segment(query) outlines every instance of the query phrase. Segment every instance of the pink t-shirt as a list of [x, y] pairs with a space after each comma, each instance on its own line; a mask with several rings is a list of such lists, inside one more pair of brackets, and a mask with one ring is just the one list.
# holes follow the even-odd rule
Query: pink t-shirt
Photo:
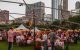
[[8, 33], [8, 42], [13, 42], [14, 38], [13, 40], [14, 36], [14, 30], [9, 30]]

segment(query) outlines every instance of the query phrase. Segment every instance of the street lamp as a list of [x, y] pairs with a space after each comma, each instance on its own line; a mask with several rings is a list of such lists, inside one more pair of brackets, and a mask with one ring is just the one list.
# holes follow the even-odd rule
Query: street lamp
[[33, 21], [34, 25], [33, 23], [34, 31], [34, 50], [35, 50], [35, 45], [36, 47], [35, 42], [36, 44], [35, 39], [36, 34], [35, 31], [35, 13], [33, 8]]

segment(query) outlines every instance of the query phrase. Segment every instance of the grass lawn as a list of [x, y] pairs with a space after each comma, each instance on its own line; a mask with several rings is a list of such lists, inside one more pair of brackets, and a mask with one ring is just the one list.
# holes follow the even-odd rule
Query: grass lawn
[[76, 44], [72, 45], [69, 46], [69, 50], [80, 50], [80, 40], [76, 46]]
[[[17, 47], [15, 44], [13, 47], [13, 50], [34, 50], [33, 47], [28, 46], [26, 47]], [[69, 46], [69, 50], [80, 50], [80, 42], [78, 42], [77, 46], [76, 44], [72, 45]], [[7, 50], [8, 46], [6, 42], [0, 42], [0, 50]]]
[[[21, 47], [17, 47], [15, 44], [13, 47], [13, 50], [34, 50], [34, 48], [30, 46]], [[0, 42], [0, 50], [7, 50], [8, 46], [9, 45], [5, 42]]]

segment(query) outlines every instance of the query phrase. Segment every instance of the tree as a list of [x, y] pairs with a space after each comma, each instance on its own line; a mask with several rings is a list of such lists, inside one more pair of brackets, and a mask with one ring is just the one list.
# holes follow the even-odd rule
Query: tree
[[68, 21], [73, 22], [75, 22], [73, 23], [75, 24], [70, 24], [70, 28], [74, 29], [79, 28], [80, 28], [80, 25], [76, 24], [75, 23], [79, 23], [80, 23], [80, 15], [76, 16], [74, 16], [69, 18]]
[[72, 22], [80, 23], [80, 16], [72, 16], [74, 17], [70, 17], [68, 20]]
[[55, 19], [57, 20], [53, 21], [52, 25], [60, 25], [60, 20]]

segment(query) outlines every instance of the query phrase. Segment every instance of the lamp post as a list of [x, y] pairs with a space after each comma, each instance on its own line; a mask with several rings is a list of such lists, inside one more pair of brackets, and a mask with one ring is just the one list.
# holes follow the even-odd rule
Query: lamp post
[[33, 8], [33, 21], [34, 25], [33, 23], [34, 31], [34, 50], [35, 50], [35, 45], [36, 47], [35, 42], [36, 44], [35, 39], [36, 34], [35, 31], [35, 13]]

